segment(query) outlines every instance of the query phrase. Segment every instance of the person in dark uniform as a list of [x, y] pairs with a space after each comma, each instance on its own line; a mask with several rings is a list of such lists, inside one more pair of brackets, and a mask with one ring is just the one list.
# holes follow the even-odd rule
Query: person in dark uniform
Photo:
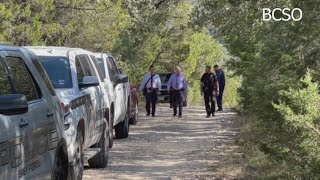
[[145, 74], [144, 78], [140, 86], [139, 90], [144, 92], [142, 93], [144, 94], [146, 101], [146, 108], [147, 116], [151, 115], [150, 114], [150, 104], [152, 104], [152, 108], [151, 113], [154, 118], [155, 116], [156, 104], [157, 100], [157, 96], [159, 92], [161, 89], [161, 80], [158, 74], [155, 74], [155, 69], [153, 65], [152, 64], [149, 68], [150, 73]]
[[207, 118], [208, 118], [212, 115], [213, 117], [215, 114], [215, 99], [218, 94], [219, 96], [219, 86], [217, 78], [215, 74], [211, 72], [211, 68], [210, 66], [206, 66], [205, 71], [201, 79], [201, 95], [204, 96], [205, 106], [207, 114]]
[[179, 106], [179, 118], [182, 118], [183, 104], [183, 100], [184, 102], [185, 95], [188, 89], [187, 81], [185, 77], [181, 72], [181, 68], [180, 67], [176, 67], [175, 70], [175, 74], [171, 75], [171, 76], [168, 82], [167, 88], [168, 92], [172, 89], [172, 93], [173, 109], [174, 113], [173, 116], [176, 116], [177, 114], [177, 109]]
[[223, 111], [223, 101], [222, 103], [223, 99], [223, 95], [225, 86], [225, 75], [222, 69], [220, 69], [219, 65], [215, 65], [214, 67], [217, 78], [218, 78], [219, 86], [220, 93], [219, 94], [217, 97], [218, 112], [219, 111]]

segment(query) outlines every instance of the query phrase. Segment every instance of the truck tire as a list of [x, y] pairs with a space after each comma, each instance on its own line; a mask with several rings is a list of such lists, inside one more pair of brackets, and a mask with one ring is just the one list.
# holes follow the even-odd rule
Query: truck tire
[[133, 117], [131, 118], [130, 119], [130, 124], [135, 125], [137, 124], [138, 120], [138, 106], [136, 103], [135, 112], [135, 113]]
[[100, 140], [94, 147], [98, 147], [101, 148], [100, 152], [90, 159], [88, 161], [89, 166], [93, 168], [104, 168], [106, 167], [108, 163], [109, 149], [109, 134], [107, 125], [105, 125], [103, 132], [103, 133]]
[[54, 168], [53, 166], [52, 179], [55, 180], [67, 180], [68, 172], [68, 159], [66, 155], [64, 154], [62, 149], [59, 149], [57, 153], [58, 153], [55, 163]]
[[115, 126], [115, 134], [117, 139], [123, 139], [128, 137], [129, 135], [129, 121], [128, 114], [127, 114], [124, 120]]
[[77, 131], [77, 135], [76, 139], [77, 145], [75, 164], [71, 166], [72, 165], [69, 165], [68, 180], [81, 180], [83, 175], [84, 165], [84, 161], [83, 146], [82, 148], [83, 142], [83, 135], [79, 127], [78, 127]]

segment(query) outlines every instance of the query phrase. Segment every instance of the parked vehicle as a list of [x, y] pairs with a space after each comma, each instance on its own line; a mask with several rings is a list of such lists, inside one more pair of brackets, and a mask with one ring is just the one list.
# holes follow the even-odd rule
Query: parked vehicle
[[128, 76], [121, 73], [118, 68], [114, 59], [110, 54], [95, 53], [96, 58], [103, 73], [105, 82], [108, 84], [108, 90], [111, 96], [111, 108], [114, 112], [114, 124], [115, 134], [116, 138], [127, 138], [129, 134], [129, 120], [130, 98], [130, 90], [128, 93], [128, 88], [125, 87], [128, 82]]
[[98, 168], [102, 168], [106, 166], [108, 162], [110, 134], [109, 130], [110, 118], [110, 113], [108, 103], [108, 96], [105, 88], [102, 82], [102, 74], [97, 64], [93, 60], [94, 54], [85, 50], [76, 48], [54, 47], [27, 47], [37, 55], [40, 59], [41, 63], [45, 69], [63, 105], [65, 113], [69, 115], [65, 118], [65, 130], [67, 138], [70, 168], [70, 173], [71, 179], [82, 179], [84, 160], [88, 160], [89, 166]]
[[0, 45], [0, 125], [1, 129], [0, 142], [0, 175], [1, 179], [9, 180], [26, 179], [67, 179], [68, 171], [68, 153], [63, 121], [64, 115], [61, 109], [59, 100], [45, 72], [39, 62], [37, 56], [33, 53], [23, 48], [4, 45]]
[[137, 124], [138, 118], [138, 95], [136, 87], [134, 85], [130, 85], [131, 97], [130, 115], [130, 124], [135, 124], [133, 125]]
[[163, 103], [170, 103], [170, 94], [167, 90], [167, 84], [171, 76], [171, 73], [157, 73], [159, 76], [161, 81], [162, 87], [160, 93], [160, 95], [158, 97], [158, 102]]

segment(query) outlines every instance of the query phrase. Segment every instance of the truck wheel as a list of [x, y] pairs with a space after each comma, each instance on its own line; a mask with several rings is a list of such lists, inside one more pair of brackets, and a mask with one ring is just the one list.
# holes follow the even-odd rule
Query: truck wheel
[[69, 165], [69, 167], [68, 180], [81, 180], [83, 175], [84, 165], [84, 161], [83, 146], [82, 148], [83, 142], [83, 136], [81, 131], [79, 127], [78, 126], [76, 141], [77, 142], [76, 157], [74, 165]]
[[128, 137], [129, 133], [129, 121], [128, 114], [127, 114], [124, 120], [115, 126], [115, 134], [117, 139], [123, 139]]
[[56, 160], [55, 163], [53, 171], [52, 178], [54, 180], [67, 180], [68, 172], [68, 159], [64, 154], [62, 149], [61, 148], [58, 152], [58, 155]]
[[136, 105], [135, 109], [135, 113], [133, 117], [131, 118], [130, 119], [130, 124], [136, 125], [138, 120], [138, 105]]
[[106, 124], [102, 136], [99, 142], [94, 146], [97, 147], [101, 148], [100, 152], [90, 159], [88, 161], [89, 166], [93, 168], [102, 168], [106, 167], [108, 163], [109, 149], [109, 134], [107, 125]]

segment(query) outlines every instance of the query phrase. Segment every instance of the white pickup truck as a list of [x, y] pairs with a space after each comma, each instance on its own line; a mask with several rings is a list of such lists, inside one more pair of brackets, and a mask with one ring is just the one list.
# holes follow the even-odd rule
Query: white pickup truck
[[109, 144], [112, 139], [112, 119], [110, 116], [110, 97], [107, 90], [107, 87], [103, 80], [102, 73], [98, 64], [95, 59], [94, 54], [85, 50], [77, 48], [55, 47], [27, 47], [38, 56], [50, 79], [59, 97], [63, 103], [65, 112], [68, 115], [65, 120], [69, 159], [76, 159], [76, 161], [70, 161], [70, 173], [71, 179], [82, 179], [84, 159], [87, 159], [90, 167], [102, 168], [106, 166], [108, 162]]
[[110, 54], [96, 53], [95, 52], [95, 56], [100, 66], [104, 76], [104, 80], [108, 85], [108, 91], [110, 92], [111, 96], [112, 105], [111, 106], [114, 111], [114, 123], [115, 134], [116, 138], [127, 138], [129, 134], [129, 122], [130, 98], [130, 89], [128, 85], [129, 83], [128, 76], [121, 73], [118, 68], [114, 59]]
[[0, 137], [0, 177], [5, 180], [30, 179], [67, 179], [68, 171], [68, 163], [67, 144], [64, 129], [64, 115], [60, 105], [60, 101], [38, 59], [36, 55], [26, 49], [13, 46], [0, 45], [0, 126], [1, 130]]

